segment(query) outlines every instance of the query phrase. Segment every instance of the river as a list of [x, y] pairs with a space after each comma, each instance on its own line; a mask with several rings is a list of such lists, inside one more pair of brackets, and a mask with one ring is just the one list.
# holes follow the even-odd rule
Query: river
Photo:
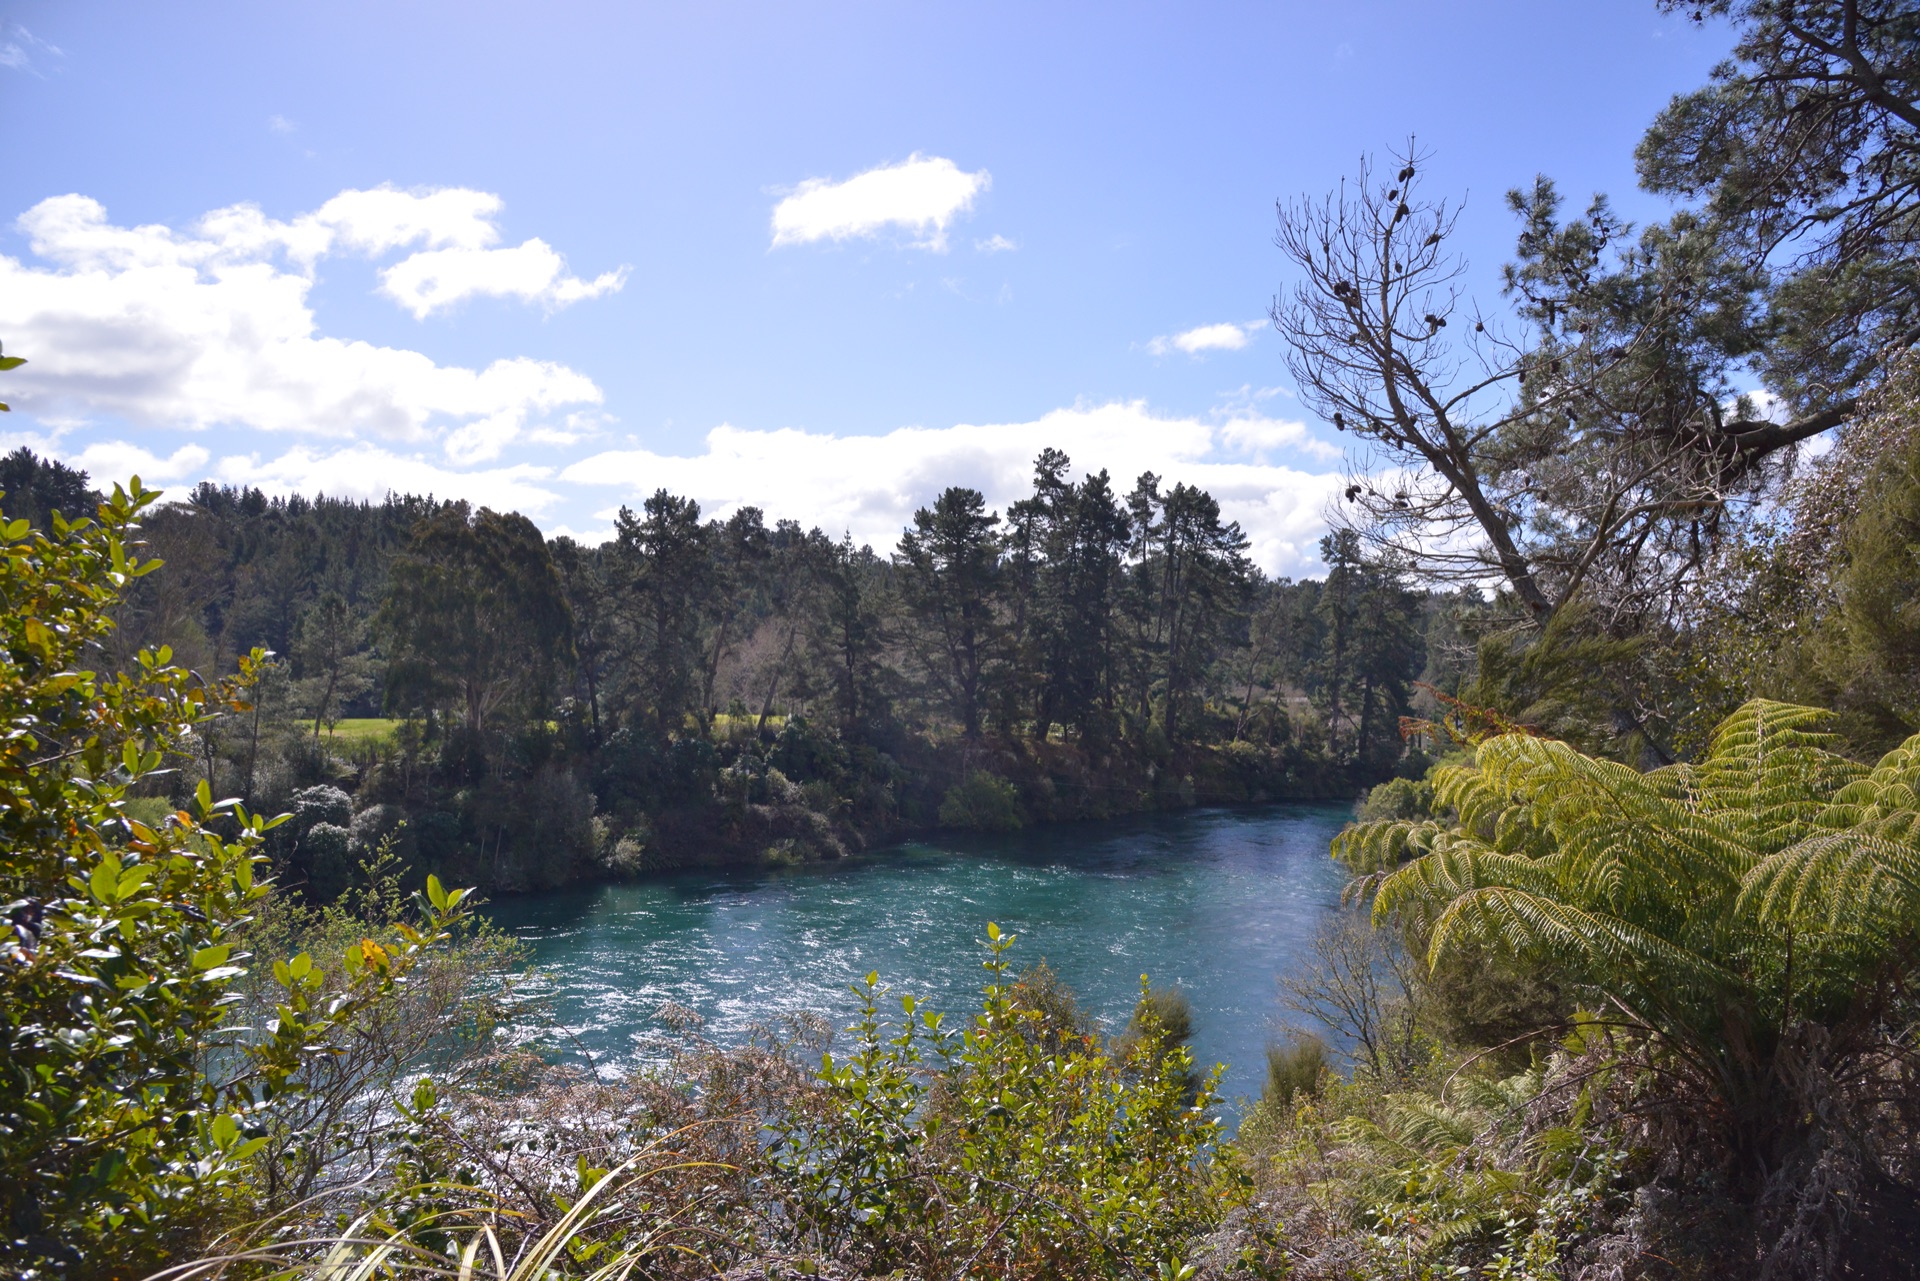
[[1352, 812], [1348, 806], [1292, 804], [1049, 827], [1009, 835], [914, 842], [845, 862], [765, 873], [696, 873], [500, 901], [488, 909], [496, 922], [531, 945], [536, 965], [548, 975], [557, 1019], [577, 1051], [605, 1067], [631, 1062], [659, 1025], [652, 1016], [669, 999], [707, 1019], [707, 1035], [724, 1042], [784, 1013], [812, 1009], [845, 1026], [856, 1007], [847, 987], [869, 971], [955, 1020], [977, 1008], [982, 938], [989, 920], [1020, 936], [1012, 955], [1018, 966], [1046, 958], [1088, 1010], [1114, 1028], [1126, 1022], [1142, 976], [1186, 990], [1195, 1012], [1195, 1051], [1203, 1067], [1226, 1062], [1225, 1095], [1256, 1095], [1264, 1076], [1264, 1049], [1282, 1018], [1275, 978], [1294, 964], [1327, 914], [1337, 910], [1344, 873], [1328, 856], [1328, 843]]

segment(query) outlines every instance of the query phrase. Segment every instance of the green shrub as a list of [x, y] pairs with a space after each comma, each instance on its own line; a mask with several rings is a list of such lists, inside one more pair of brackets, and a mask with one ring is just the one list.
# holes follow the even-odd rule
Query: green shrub
[[1363, 822], [1417, 819], [1431, 817], [1434, 795], [1431, 783], [1423, 779], [1395, 778], [1372, 788], [1357, 809], [1356, 818]]
[[1024, 819], [1017, 790], [1012, 783], [984, 770], [975, 770], [946, 793], [938, 812], [939, 823], [944, 827], [1000, 832], [1016, 830], [1023, 825]]
[[884, 1026], [878, 1008], [886, 990], [872, 974], [859, 989], [863, 1010], [850, 1055], [823, 1061], [824, 1107], [777, 1123], [776, 1160], [810, 1244], [831, 1255], [853, 1250], [870, 1276], [898, 1267], [917, 1275], [949, 1275], [956, 1259], [970, 1260], [973, 1274], [1010, 1278], [1134, 1277], [1159, 1265], [1179, 1276], [1185, 1244], [1216, 1222], [1223, 1208], [1211, 1181], [1210, 1159], [1220, 1128], [1211, 1114], [1216, 1076], [1189, 1093], [1192, 1056], [1184, 1047], [1157, 1055], [1158, 1043], [1142, 1040], [1135, 1054], [1119, 1058], [1090, 1034], [1061, 1050], [1032, 1031], [1048, 1015], [1024, 1003], [1005, 956], [1014, 938], [988, 925], [988, 979], [981, 1012], [957, 1031], [904, 996], [897, 1030]]
[[[695, 1030], [665, 1065], [617, 1084], [552, 1073], [518, 1096], [442, 1095], [427, 1087], [399, 1107], [406, 1122], [385, 1187], [335, 1220], [259, 1236], [251, 1258], [284, 1266], [283, 1277], [495, 1278], [884, 1276], [1059, 1281], [1194, 1276], [1188, 1258], [1236, 1202], [1244, 1183], [1214, 1160], [1219, 1137], [1211, 1078], [1190, 1098], [1186, 1050], [1118, 1057], [1043, 966], [1016, 977], [1007, 960], [1013, 939], [988, 925], [987, 981], [978, 1013], [958, 1027], [902, 996], [896, 1025], [880, 1013], [888, 990], [874, 974], [854, 988], [862, 1003], [847, 1052], [802, 1062], [820, 1040], [762, 1038], [724, 1051], [700, 1041]], [[179, 1274], [211, 1275], [212, 1258]]]
[[136, 480], [100, 505], [96, 520], [54, 520], [49, 534], [30, 533], [25, 521], [0, 522], [0, 764], [0, 1089], [0, 1271], [10, 1275], [126, 1275], [189, 1246], [235, 1201], [262, 1141], [263, 1115], [302, 1088], [303, 1073], [361, 1008], [384, 997], [465, 908], [434, 881], [421, 925], [385, 946], [357, 943], [345, 953], [345, 980], [322, 1002], [323, 971], [308, 953], [274, 963], [276, 1017], [255, 1032], [229, 1017], [237, 983], [248, 967], [239, 932], [268, 889], [257, 875], [268, 821], [200, 787], [190, 805], [155, 824], [127, 813], [128, 791], [153, 776], [211, 715], [244, 707], [245, 688], [265, 660], [259, 650], [241, 660], [239, 676], [207, 684], [172, 663], [169, 650], [142, 651], [128, 672], [93, 671], [125, 588], [158, 565], [131, 554], [136, 517], [157, 497]]
[[310, 893], [319, 901], [329, 901], [336, 898], [348, 888], [353, 870], [350, 853], [351, 835], [349, 828], [322, 821], [311, 827], [301, 839], [299, 852], [308, 869]]
[[1267, 1072], [1261, 1101], [1283, 1107], [1289, 1106], [1297, 1095], [1318, 1096], [1324, 1078], [1331, 1068], [1330, 1051], [1324, 1040], [1313, 1035], [1299, 1035], [1280, 1045], [1269, 1046], [1266, 1052]]

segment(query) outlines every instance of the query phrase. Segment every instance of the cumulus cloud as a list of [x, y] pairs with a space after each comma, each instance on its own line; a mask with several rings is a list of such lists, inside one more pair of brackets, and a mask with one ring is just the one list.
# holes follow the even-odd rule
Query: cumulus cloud
[[1264, 327], [1264, 320], [1240, 324], [1226, 322], [1201, 326], [1170, 336], [1155, 337], [1146, 345], [1152, 355], [1161, 356], [1175, 350], [1195, 356], [1210, 350], [1230, 351], [1242, 349], [1247, 346], [1251, 335]]
[[820, 178], [806, 180], [777, 204], [772, 215], [773, 247], [878, 235], [892, 227], [912, 233], [915, 246], [943, 253], [947, 246], [946, 231], [955, 218], [971, 209], [976, 196], [991, 185], [988, 171], [964, 172], [950, 159], [914, 154], [900, 164], [874, 168], [839, 183]]
[[257, 452], [219, 455], [195, 442], [163, 455], [126, 440], [99, 440], [77, 449], [68, 446], [62, 434], [0, 433], [0, 452], [23, 446], [85, 471], [96, 485], [109, 487], [137, 474], [150, 486], [178, 489], [204, 480], [261, 490], [270, 495], [320, 495], [378, 502], [391, 492], [456, 499], [536, 517], [552, 511], [564, 498], [551, 484], [553, 468], [529, 464], [472, 469], [453, 468], [424, 455], [405, 453], [369, 441], [337, 447], [296, 444], [276, 455]]
[[207, 449], [196, 444], [184, 444], [165, 457], [126, 441], [102, 441], [88, 444], [78, 454], [63, 460], [110, 486], [112, 482], [137, 475], [148, 485], [169, 484], [200, 477], [211, 456]]
[[997, 233], [983, 240], [975, 240], [975, 250], [984, 254], [1016, 251], [1018, 246], [1015, 242]]
[[1221, 442], [1228, 449], [1263, 459], [1279, 451], [1297, 451], [1327, 462], [1338, 461], [1342, 456], [1342, 450], [1334, 444], [1307, 436], [1301, 423], [1241, 413], [1228, 419], [1218, 429]]
[[[415, 194], [383, 188], [341, 193], [313, 213], [280, 223], [249, 204], [214, 211], [186, 230], [113, 225], [100, 202], [76, 194], [48, 199], [30, 209], [17, 223], [45, 268], [0, 255], [0, 331], [34, 362], [13, 374], [14, 406], [46, 420], [108, 414], [139, 426], [196, 429], [228, 425], [273, 432], [443, 444], [449, 457], [468, 463], [489, 460], [550, 412], [601, 403], [602, 393], [592, 380], [562, 364], [519, 357], [498, 359], [481, 369], [442, 365], [421, 352], [320, 335], [308, 300], [314, 260], [335, 251], [379, 254], [414, 245], [425, 248], [387, 270], [394, 294], [422, 314], [479, 292], [562, 302], [618, 287], [618, 280], [574, 281], [544, 242], [530, 240], [507, 270], [483, 256], [497, 235], [498, 196], [456, 188]], [[447, 266], [445, 254], [483, 254], [479, 266]]]
[[[503, 203], [498, 195], [461, 187], [408, 192], [383, 186], [371, 189], [346, 191], [334, 196], [313, 213], [294, 220], [295, 228], [317, 227], [337, 235], [348, 247], [375, 255], [406, 246], [481, 248], [497, 243], [500, 234], [495, 219]], [[238, 206], [242, 210], [252, 211], [252, 206]]]
[[1123, 494], [1144, 471], [1207, 488], [1248, 534], [1256, 562], [1273, 572], [1298, 574], [1315, 567], [1326, 505], [1342, 486], [1342, 472], [1309, 469], [1256, 456], [1289, 447], [1318, 460], [1338, 453], [1313, 440], [1302, 423], [1239, 417], [1222, 422], [1158, 415], [1138, 401], [1055, 410], [1032, 422], [901, 429], [875, 436], [842, 436], [796, 430], [755, 431], [724, 425], [708, 433], [705, 453], [679, 457], [638, 449], [604, 451], [568, 466], [558, 479], [584, 486], [609, 486], [640, 496], [660, 487], [698, 499], [709, 514], [724, 515], [745, 504], [890, 549], [917, 507], [929, 504], [948, 484], [977, 487], [998, 510], [1030, 492], [1034, 457], [1043, 446], [1065, 450], [1078, 472], [1107, 469]]
[[552, 309], [621, 289], [628, 274], [625, 266], [585, 282], [566, 273], [564, 259], [545, 242], [535, 237], [517, 247], [496, 249], [453, 248], [415, 253], [381, 272], [382, 290], [420, 319], [474, 296], [517, 297], [528, 303], [540, 303]]
[[524, 464], [474, 470], [453, 470], [425, 457], [397, 452], [369, 442], [331, 450], [299, 444], [276, 456], [234, 455], [220, 458], [210, 470], [212, 478], [228, 484], [250, 486], [274, 495], [296, 493], [378, 501], [390, 492], [465, 499], [477, 505], [536, 516], [551, 509], [562, 497], [546, 483], [552, 475], [551, 468]]

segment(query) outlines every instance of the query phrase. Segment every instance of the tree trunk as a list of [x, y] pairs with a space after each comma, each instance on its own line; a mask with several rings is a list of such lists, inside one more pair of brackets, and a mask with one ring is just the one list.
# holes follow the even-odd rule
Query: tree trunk
[[799, 629], [797, 620], [790, 628], [780, 657], [777, 661], [759, 715], [756, 727], [756, 736], [764, 736], [771, 711], [778, 687], [793, 649]]

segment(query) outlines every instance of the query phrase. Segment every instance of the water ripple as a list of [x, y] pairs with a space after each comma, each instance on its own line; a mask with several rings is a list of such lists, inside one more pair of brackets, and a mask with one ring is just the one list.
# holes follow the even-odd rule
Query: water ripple
[[1159, 985], [1179, 983], [1192, 999], [1201, 1062], [1226, 1061], [1228, 1094], [1256, 1093], [1278, 1013], [1275, 983], [1338, 900], [1343, 878], [1326, 850], [1348, 813], [1345, 807], [1296, 805], [1043, 829], [1006, 838], [908, 845], [851, 863], [732, 877], [708, 872], [503, 901], [488, 910], [501, 925], [527, 942], [550, 982], [557, 1020], [580, 1049], [602, 1065], [634, 1060], [642, 1039], [661, 1030], [651, 1016], [668, 999], [699, 1012], [718, 1041], [736, 1040], [781, 1015], [815, 1010], [844, 1025], [855, 1010], [847, 988], [869, 969], [933, 1007], [961, 1014], [973, 1008], [981, 978], [979, 942], [989, 919], [1022, 936], [1013, 956], [1024, 965], [1045, 957], [1093, 1014], [1117, 1027], [1130, 1013], [1143, 970]]

